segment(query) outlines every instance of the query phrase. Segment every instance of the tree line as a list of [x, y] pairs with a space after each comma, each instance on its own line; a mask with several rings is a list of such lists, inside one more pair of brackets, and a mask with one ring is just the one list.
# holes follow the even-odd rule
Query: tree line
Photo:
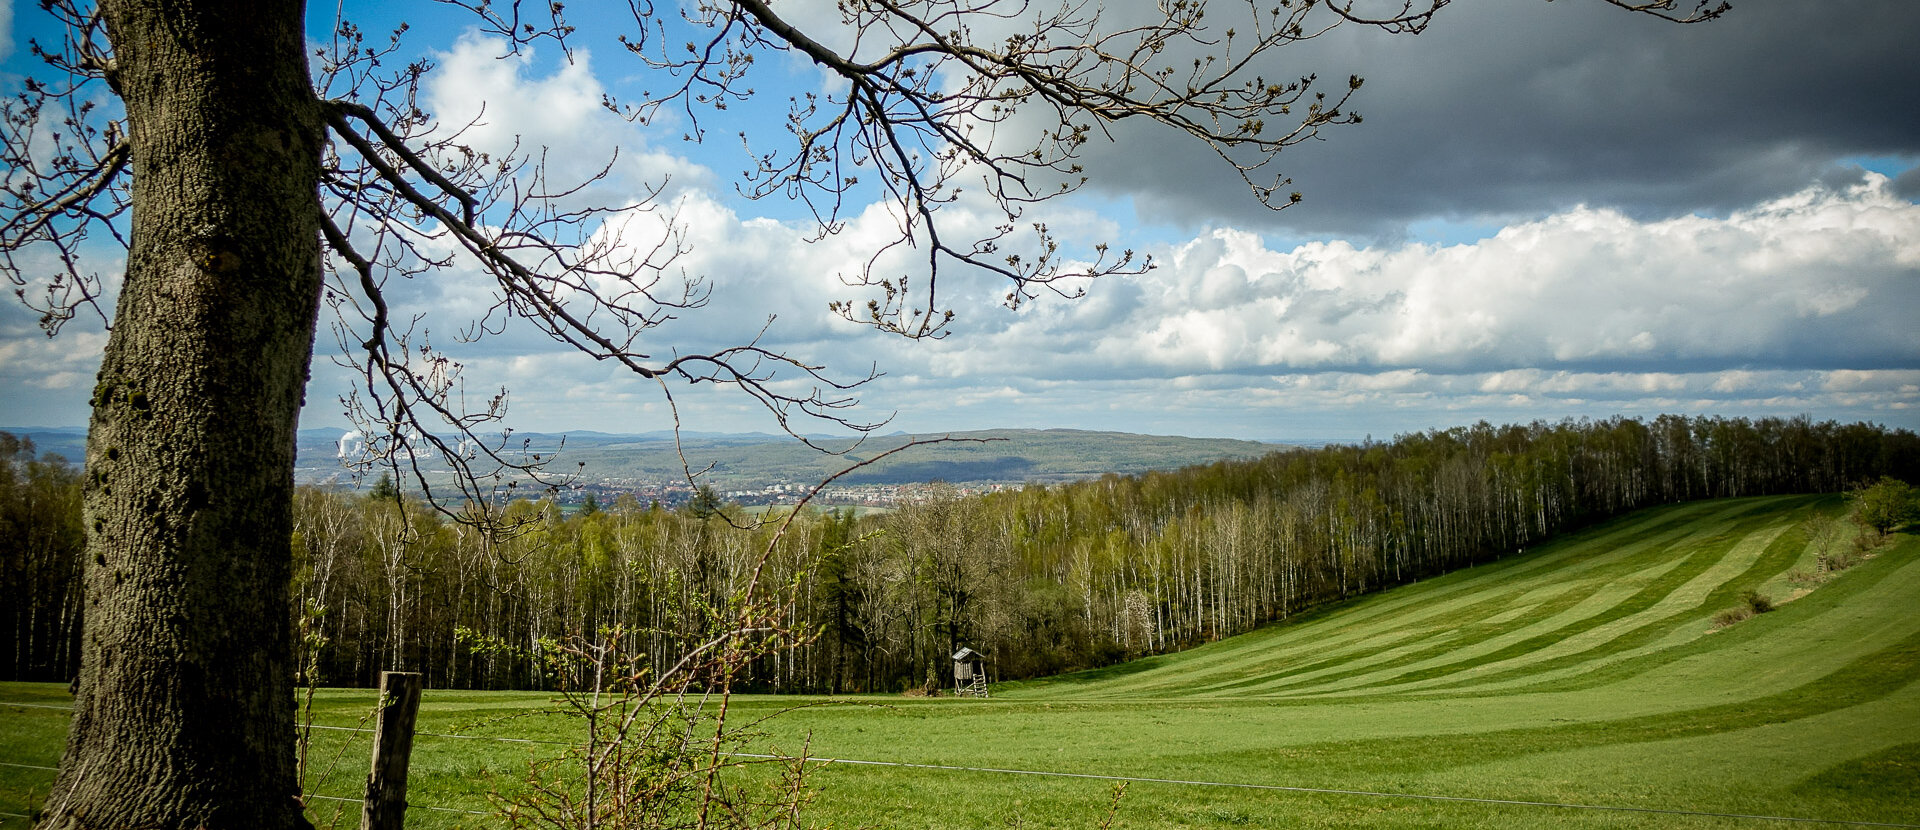
[[[1810, 420], [1665, 416], [1456, 428], [1403, 435], [1390, 442], [1275, 452], [1263, 458], [970, 497], [945, 494], [885, 514], [806, 511], [782, 534], [736, 507], [705, 498], [673, 510], [625, 496], [567, 514], [550, 500], [521, 500], [508, 507], [525, 531], [508, 540], [489, 539], [385, 485], [363, 493], [303, 487], [296, 503], [294, 619], [303, 636], [302, 670], [321, 685], [371, 685], [385, 669], [421, 671], [435, 688], [547, 688], [558, 682], [541, 656], [569, 636], [617, 630], [662, 670], [699, 641], [753, 576], [790, 592], [793, 624], [811, 643], [761, 657], [743, 690], [807, 692], [890, 691], [944, 684], [951, 654], [964, 644], [986, 654], [995, 680], [1032, 677], [1190, 647], [1332, 602], [1521, 551], [1558, 533], [1642, 507], [1705, 498], [1844, 490], [1886, 476], [1920, 480], [1920, 438], [1908, 430]], [[10, 648], [0, 679], [66, 680], [75, 670], [80, 613], [80, 474], [62, 459], [35, 455], [30, 441], [0, 436], [1, 633]]]

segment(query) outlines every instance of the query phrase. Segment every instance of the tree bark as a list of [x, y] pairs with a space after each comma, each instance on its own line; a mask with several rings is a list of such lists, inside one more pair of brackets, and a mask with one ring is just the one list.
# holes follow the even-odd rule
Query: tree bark
[[306, 63], [302, 4], [296, 0], [105, 0], [101, 5], [115, 61], [108, 78], [125, 103], [132, 154], [132, 227], [125, 279], [95, 393], [87, 448], [85, 510], [88, 533], [83, 657], [73, 726], [41, 827], [246, 828], [304, 827], [296, 779], [292, 649], [288, 608], [294, 434], [311, 356], [320, 284], [318, 183], [324, 134]]

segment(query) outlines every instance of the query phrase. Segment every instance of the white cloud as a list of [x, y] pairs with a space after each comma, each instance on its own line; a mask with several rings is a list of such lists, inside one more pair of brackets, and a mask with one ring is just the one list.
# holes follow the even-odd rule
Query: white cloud
[[1238, 437], [1355, 439], [1487, 420], [1496, 423], [1621, 415], [1648, 418], [1664, 413], [1791, 417], [1809, 413], [1819, 420], [1875, 420], [1911, 427], [1913, 409], [1920, 407], [1920, 370], [1866, 372], [1779, 370], [1747, 373], [1732, 390], [1726, 373], [1545, 372], [1530, 370], [1501, 373], [1446, 374], [1397, 369], [1389, 372], [1334, 372], [1256, 376], [1193, 375], [1174, 379], [1099, 379], [1045, 383], [1019, 379], [1007, 385], [982, 378], [976, 386], [963, 382], [937, 388], [887, 388], [884, 394], [902, 413], [897, 427], [917, 431], [1012, 426], [1106, 428], [1158, 433]]
[[14, 51], [13, 34], [13, 0], [0, 0], [0, 62], [8, 59]]
[[[620, 145], [622, 166], [590, 198], [630, 204], [666, 175], [680, 184], [652, 213], [630, 214], [599, 233], [640, 251], [664, 237], [670, 219], [688, 250], [663, 273], [663, 287], [687, 276], [712, 288], [711, 305], [680, 313], [636, 344], [659, 360], [753, 340], [855, 379], [874, 365], [887, 374], [865, 393], [873, 419], [899, 409], [898, 428], [936, 430], [999, 426], [1072, 426], [1158, 432], [1278, 437], [1309, 432], [1349, 437], [1464, 422], [1669, 411], [1906, 419], [1920, 406], [1920, 337], [1909, 318], [1920, 305], [1920, 209], [1875, 175], [1843, 189], [1815, 188], [1725, 215], [1646, 220], [1608, 209], [1577, 208], [1507, 227], [1473, 244], [1364, 246], [1340, 240], [1279, 247], [1246, 230], [1214, 229], [1155, 252], [1157, 271], [1096, 285], [1076, 303], [1045, 297], [1011, 312], [996, 308], [1004, 283], [955, 271], [943, 276], [942, 292], [962, 314], [950, 339], [911, 344], [851, 325], [826, 312], [829, 300], [866, 296], [842, 282], [898, 237], [898, 220], [882, 205], [851, 212], [840, 233], [809, 243], [812, 227], [744, 215], [711, 193], [708, 170], [649, 146], [650, 133], [599, 108], [600, 84], [583, 49], [571, 65], [523, 55], [499, 60], [499, 44], [469, 35], [441, 54], [425, 100], [448, 125], [479, 118], [466, 139], [497, 153], [513, 144], [548, 147], [557, 178], [589, 174]], [[612, 365], [578, 356], [525, 324], [471, 345], [450, 336], [488, 308], [497, 289], [469, 264], [389, 286], [397, 321], [421, 313], [435, 340], [467, 365], [468, 386], [485, 396], [504, 383], [513, 391], [512, 423], [519, 428], [639, 431], [668, 425], [660, 390]], [[0, 383], [49, 391], [47, 400], [82, 401], [105, 335], [76, 330], [52, 345], [23, 327], [0, 326]], [[674, 389], [694, 429], [769, 429], [770, 418], [742, 395], [705, 386]], [[1050, 206], [1032, 210], [1065, 239], [1125, 242], [1129, 231], [1095, 214]], [[990, 230], [1000, 218], [965, 201], [943, 210], [950, 239]], [[878, 275], [919, 274], [923, 250], [901, 245], [872, 261]], [[323, 416], [343, 376], [321, 358], [309, 409]], [[78, 421], [39, 416], [17, 401], [0, 410], [0, 423]]]
[[0, 388], [28, 388], [51, 391], [70, 391], [85, 398], [91, 391], [90, 379], [96, 372], [107, 338], [104, 332], [76, 328], [65, 331], [57, 338], [51, 338], [24, 325], [6, 325], [0, 339]]
[[[1084, 301], [1041, 300], [1010, 313], [992, 306], [997, 284], [954, 274], [952, 289], [967, 300], [957, 333], [942, 342], [908, 344], [836, 320], [824, 305], [852, 292], [840, 282], [896, 230], [884, 209], [864, 210], [838, 235], [810, 244], [804, 228], [742, 216], [699, 193], [681, 194], [660, 212], [627, 219], [635, 243], [655, 238], [669, 214], [682, 226], [690, 253], [675, 265], [712, 282], [713, 302], [659, 328], [640, 344], [660, 357], [751, 340], [777, 314], [763, 342], [853, 378], [875, 363], [888, 374], [865, 392], [873, 420], [897, 409], [900, 429], [935, 430], [1009, 425], [1101, 427], [1142, 431], [1253, 436], [1380, 434], [1471, 421], [1682, 412], [1884, 419], [1905, 424], [1920, 401], [1920, 337], [1906, 319], [1920, 303], [1920, 207], [1891, 197], [1881, 181], [1842, 192], [1813, 191], [1719, 219], [1693, 217], [1644, 223], [1607, 211], [1579, 210], [1512, 227], [1474, 245], [1361, 248], [1335, 241], [1275, 251], [1251, 233], [1211, 231], [1160, 254], [1160, 270], [1095, 286]], [[443, 344], [465, 362], [471, 389], [512, 388], [512, 422], [525, 428], [657, 429], [670, 423], [657, 389], [606, 363], [581, 358], [525, 326], [470, 347], [443, 337], [491, 296], [484, 278], [469, 268], [395, 286]], [[21, 386], [49, 386], [90, 371], [100, 343], [43, 342], [11, 335], [0, 344], [0, 362]], [[770, 429], [767, 416], [739, 395], [703, 387], [675, 391], [700, 429]], [[883, 268], [912, 268], [914, 251], [901, 250]]]
[[584, 182], [611, 162], [608, 179], [582, 193], [583, 200], [599, 204], [618, 204], [639, 201], [652, 188], [665, 184], [672, 190], [711, 184], [712, 173], [682, 157], [651, 147], [646, 130], [615, 115], [601, 104], [607, 91], [592, 70], [590, 50], [574, 49], [570, 60], [559, 60], [549, 74], [541, 75], [540, 53], [531, 47], [509, 56], [502, 40], [469, 32], [435, 57], [437, 68], [427, 81], [424, 100], [444, 131], [459, 133], [458, 142], [498, 157], [513, 151], [547, 163], [550, 189], [559, 190]]
[[1103, 285], [1131, 305], [1054, 303], [1019, 318], [1003, 338], [962, 341], [960, 354], [941, 355], [981, 374], [1020, 369], [1054, 377], [1109, 375], [1164, 377], [1213, 372], [1375, 372], [1406, 368], [1448, 372], [1486, 372], [1503, 389], [1515, 382], [1514, 370], [1645, 371], [1650, 369], [1831, 368], [1920, 363], [1920, 336], [1908, 319], [1920, 302], [1920, 207], [1890, 195], [1885, 178], [1840, 191], [1815, 189], [1720, 219], [1693, 217], [1642, 223], [1613, 211], [1580, 209], [1508, 228], [1473, 245], [1358, 248], [1343, 242], [1312, 243], [1287, 250], [1271, 250], [1253, 233], [1218, 229], [1175, 248], [1158, 270], [1122, 286]]

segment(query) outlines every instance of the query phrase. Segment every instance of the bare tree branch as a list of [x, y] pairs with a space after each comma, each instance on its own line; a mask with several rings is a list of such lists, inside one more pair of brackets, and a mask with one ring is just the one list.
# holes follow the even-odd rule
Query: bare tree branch
[[[82, 265], [83, 249], [94, 232], [103, 232], [123, 250], [127, 243], [117, 223], [130, 206], [125, 184], [131, 151], [118, 113], [103, 108], [90, 87], [98, 80], [113, 82], [113, 62], [108, 53], [98, 11], [63, 0], [42, 4], [63, 26], [63, 42], [55, 48], [31, 41], [28, 50], [55, 72], [59, 80], [23, 79], [22, 90], [0, 104], [0, 187], [0, 266], [21, 302], [41, 315], [40, 326], [51, 337], [84, 305], [107, 326], [111, 318], [99, 304], [103, 279]], [[51, 251], [54, 267], [21, 258], [31, 251]]]

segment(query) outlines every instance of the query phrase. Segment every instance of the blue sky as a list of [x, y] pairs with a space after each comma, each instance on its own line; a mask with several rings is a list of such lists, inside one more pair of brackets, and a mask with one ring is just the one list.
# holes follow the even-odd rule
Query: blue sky
[[[590, 169], [619, 148], [621, 163], [597, 195], [619, 202], [663, 180], [690, 251], [675, 266], [713, 287], [712, 303], [649, 334], [661, 355], [764, 336], [762, 342], [846, 376], [884, 373], [862, 392], [864, 416], [909, 431], [1053, 427], [1273, 439], [1353, 438], [1469, 423], [1671, 412], [1864, 420], [1920, 429], [1920, 65], [1909, 39], [1920, 27], [1920, 3], [1748, 1], [1715, 23], [1675, 27], [1587, 0], [1491, 0], [1449, 7], [1418, 37], [1347, 29], [1274, 55], [1266, 75], [1366, 76], [1353, 106], [1366, 120], [1282, 152], [1278, 162], [1305, 200], [1284, 212], [1266, 210], [1211, 153], [1165, 131], [1128, 125], [1086, 151], [1087, 189], [1034, 211], [1081, 250], [1099, 240], [1152, 253], [1158, 267], [1144, 275], [1098, 281], [1079, 301], [1047, 297], [1010, 311], [993, 301], [1005, 287], [979, 275], [949, 275], [959, 317], [948, 339], [913, 344], [859, 328], [827, 313], [828, 301], [866, 296], [842, 283], [888, 235], [884, 213], [855, 207], [843, 232], [814, 243], [793, 204], [742, 199], [733, 187], [745, 159], [735, 132], [777, 142], [787, 94], [821, 87], [812, 68], [779, 55], [755, 65], [756, 99], [710, 117], [708, 142], [686, 142], [675, 119], [636, 126], [597, 108], [601, 93], [629, 97], [660, 80], [613, 40], [635, 28], [625, 5], [568, 7], [577, 31], [571, 62], [549, 43], [509, 58], [452, 6], [348, 3], [340, 9], [373, 33], [407, 18], [406, 52], [434, 59], [422, 100], [447, 123], [479, 119], [469, 138], [482, 147], [545, 146], [561, 172]], [[639, 432], [670, 425], [659, 387], [573, 354], [523, 325], [455, 351], [474, 390], [510, 389], [509, 422], [521, 430]], [[0, 315], [0, 425], [80, 425], [104, 334], [96, 321], [47, 340], [11, 301]], [[439, 333], [484, 311], [490, 295], [483, 275], [461, 267], [389, 289]], [[677, 387], [684, 422], [701, 430], [772, 431], [774, 421], [736, 391]], [[350, 381], [323, 320], [304, 425], [347, 427], [336, 401]], [[23, 41], [48, 32], [35, 5], [0, 0], [0, 84], [34, 70]], [[833, 43], [831, 3], [808, 1], [777, 6]], [[323, 40], [336, 12], [313, 7], [309, 37]], [[111, 274], [117, 251], [89, 252]]]

